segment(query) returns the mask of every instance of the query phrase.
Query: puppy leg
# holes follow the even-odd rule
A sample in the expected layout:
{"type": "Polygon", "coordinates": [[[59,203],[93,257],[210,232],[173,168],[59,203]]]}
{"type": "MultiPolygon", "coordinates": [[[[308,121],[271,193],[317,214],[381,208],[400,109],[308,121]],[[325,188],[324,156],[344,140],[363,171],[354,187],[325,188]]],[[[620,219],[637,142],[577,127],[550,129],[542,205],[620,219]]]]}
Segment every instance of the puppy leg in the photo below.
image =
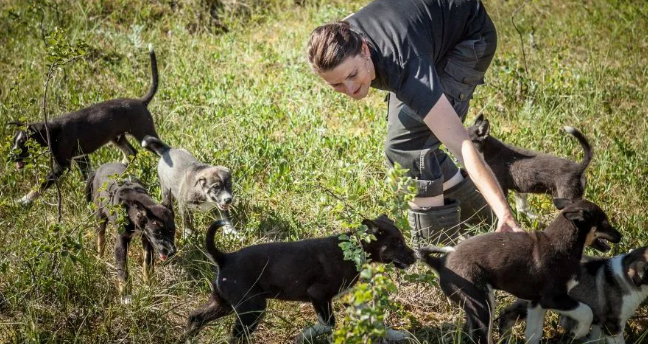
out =
{"type": "Polygon", "coordinates": [[[204,304],[192,312],[189,317],[187,328],[185,335],[185,340],[189,341],[208,323],[222,317],[230,314],[233,310],[231,306],[218,294],[218,291],[214,285],[214,291],[212,294],[208,303],[204,304]]]}
{"type": "Polygon", "coordinates": [[[535,344],[539,343],[542,337],[543,333],[543,327],[546,310],[541,307],[537,304],[531,304],[530,302],[527,312],[527,317],[525,333],[525,338],[528,344],[535,344]]]}
{"type": "Polygon", "coordinates": [[[46,180],[41,184],[38,190],[34,190],[30,191],[27,195],[23,196],[19,201],[20,204],[25,206],[29,205],[39,197],[43,192],[49,188],[61,177],[67,167],[68,168],[70,166],[70,162],[68,160],[67,162],[61,163],[54,162],[54,167],[52,171],[46,176],[46,180]]]}
{"type": "Polygon", "coordinates": [[[606,337],[606,344],[625,344],[625,341],[623,336],[623,332],[622,332],[609,336],[606,337]]]}
{"type": "Polygon", "coordinates": [[[589,331],[593,318],[593,313],[590,307],[585,304],[575,300],[566,294],[545,294],[540,301],[540,306],[545,309],[552,309],[561,314],[569,317],[577,321],[578,323],[574,330],[574,337],[577,339],[584,337],[589,331]]]}
{"type": "Polygon", "coordinates": [[[75,159],[75,162],[84,180],[87,180],[88,178],[89,173],[92,171],[92,167],[88,156],[84,155],[75,159]]]}
{"type": "Polygon", "coordinates": [[[133,146],[129,143],[124,133],[121,135],[117,136],[117,138],[113,139],[112,142],[118,148],[122,151],[123,155],[122,163],[127,164],[130,162],[129,156],[135,156],[137,152],[133,146]]]}
{"type": "Polygon", "coordinates": [[[249,339],[249,337],[256,328],[264,313],[267,306],[267,302],[265,298],[256,296],[252,296],[234,307],[237,316],[237,320],[232,331],[233,342],[236,342],[246,337],[249,339]]]}
{"type": "Polygon", "coordinates": [[[119,286],[118,284],[122,304],[128,304],[131,302],[130,293],[130,284],[128,280],[128,272],[127,261],[128,249],[131,239],[130,235],[123,235],[125,234],[119,236],[116,243],[115,252],[115,256],[117,268],[118,280],[119,286]]]}
{"type": "Polygon", "coordinates": [[[163,186],[162,187],[162,205],[167,208],[173,212],[173,195],[170,189],[163,186]]]}
{"type": "Polygon", "coordinates": [[[105,251],[105,236],[106,228],[108,223],[108,219],[105,217],[101,215],[99,215],[99,223],[96,234],[97,234],[97,245],[98,257],[102,257],[105,251]]]}
{"type": "Polygon", "coordinates": [[[499,319],[499,333],[501,338],[509,334],[511,329],[516,323],[516,322],[521,320],[525,320],[527,316],[527,309],[530,305],[528,301],[519,299],[512,304],[507,307],[500,312],[499,319]]]}
{"type": "Polygon", "coordinates": [[[603,332],[600,326],[598,325],[593,325],[590,332],[587,336],[585,340],[585,342],[595,344],[593,343],[597,343],[600,344],[602,339],[603,339],[603,332]]]}
{"type": "Polygon", "coordinates": [[[528,194],[515,192],[516,211],[517,210],[519,214],[520,213],[524,213],[528,218],[533,219],[537,218],[537,215],[533,213],[529,210],[528,203],[528,194]]]}
{"type": "MultiPolygon", "coordinates": [[[[328,334],[332,332],[332,330],[335,325],[335,319],[332,310],[332,304],[330,299],[315,299],[311,298],[311,301],[318,316],[318,323],[312,326],[303,329],[299,336],[296,338],[295,343],[312,342],[314,338],[324,334],[328,334]]],[[[317,288],[310,287],[309,290],[309,294],[311,294],[312,290],[317,288]]]]}
{"type": "Polygon", "coordinates": [[[154,250],[152,245],[146,236],[142,234],[142,241],[144,253],[143,272],[144,281],[148,283],[150,280],[150,278],[153,274],[154,270],[154,250]]]}
{"type": "Polygon", "coordinates": [[[461,284],[457,283],[452,290],[442,284],[442,289],[445,295],[449,295],[450,299],[459,304],[464,309],[466,316],[466,322],[464,326],[464,331],[473,338],[474,342],[480,344],[492,344],[492,338],[491,334],[492,324],[492,320],[491,316],[493,311],[493,307],[490,295],[488,288],[479,288],[473,284],[469,284],[462,282],[461,284]]]}
{"type": "Polygon", "coordinates": [[[192,215],[187,207],[182,205],[181,201],[180,203],[180,213],[183,223],[183,239],[187,240],[186,239],[193,234],[194,230],[193,225],[193,219],[192,215]]]}

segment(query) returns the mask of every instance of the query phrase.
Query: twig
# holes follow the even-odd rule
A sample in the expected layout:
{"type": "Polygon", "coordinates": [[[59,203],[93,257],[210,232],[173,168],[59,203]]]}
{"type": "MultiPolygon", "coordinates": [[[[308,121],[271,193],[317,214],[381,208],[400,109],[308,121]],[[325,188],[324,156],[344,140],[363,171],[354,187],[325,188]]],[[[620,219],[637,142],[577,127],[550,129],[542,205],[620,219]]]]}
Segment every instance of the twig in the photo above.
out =
{"type": "Polygon", "coordinates": [[[511,16],[511,21],[519,36],[521,45],[521,49],[523,57],[523,60],[525,73],[528,77],[528,69],[526,56],[523,37],[521,31],[514,21],[514,19],[519,11],[524,7],[529,0],[525,0],[513,13],[512,18],[511,16]]]}
{"type": "Polygon", "coordinates": [[[325,186],[319,181],[318,182],[318,186],[331,196],[340,201],[348,208],[356,214],[361,216],[363,218],[369,218],[362,213],[349,204],[347,203],[346,199],[345,199],[338,195],[336,193],[325,186]]]}
{"type": "MultiPolygon", "coordinates": [[[[50,65],[44,85],[43,90],[42,111],[44,119],[44,123],[46,134],[46,139],[48,148],[50,155],[50,172],[55,175],[54,171],[55,165],[54,157],[51,143],[51,139],[48,125],[47,104],[47,94],[50,80],[51,80],[55,70],[58,66],[65,65],[76,60],[79,57],[73,57],[62,63],[54,63],[50,65]]],[[[59,178],[55,178],[54,180],[57,191],[58,217],[58,223],[62,222],[62,198],[59,181],[59,178]]]]}

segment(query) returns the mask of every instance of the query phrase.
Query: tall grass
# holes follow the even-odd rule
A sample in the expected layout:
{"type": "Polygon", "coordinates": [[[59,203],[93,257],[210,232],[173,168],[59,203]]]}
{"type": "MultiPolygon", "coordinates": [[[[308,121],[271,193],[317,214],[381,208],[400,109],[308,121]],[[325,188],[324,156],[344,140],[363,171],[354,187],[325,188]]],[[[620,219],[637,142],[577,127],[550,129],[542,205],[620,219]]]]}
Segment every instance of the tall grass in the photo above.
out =
{"type": "MultiPolygon", "coordinates": [[[[48,111],[53,117],[113,97],[138,97],[145,93],[150,81],[147,42],[155,44],[160,70],[160,89],[150,105],[161,137],[172,145],[186,148],[202,160],[233,169],[236,198],[233,215],[236,226],[246,234],[241,241],[220,237],[217,245],[228,251],[259,242],[300,239],[342,232],[348,224],[360,223],[360,213],[372,216],[388,211],[391,194],[384,182],[383,142],[386,132],[384,94],[374,91],[367,101],[356,102],[335,94],[309,71],[304,54],[308,34],[316,25],[345,16],[365,4],[361,2],[270,1],[220,2],[205,0],[171,1],[129,1],[115,0],[29,1],[7,0],[0,5],[0,118],[39,121],[50,36],[57,29],[66,44],[87,43],[85,57],[57,69],[49,88],[48,111]]],[[[522,1],[484,2],[499,29],[499,49],[487,76],[487,84],[478,88],[467,123],[483,112],[491,121],[495,136],[513,144],[580,160],[581,146],[560,128],[567,124],[581,129],[593,145],[596,157],[588,170],[586,197],[603,206],[625,237],[612,253],[620,253],[647,243],[648,195],[648,105],[647,98],[648,8],[643,1],[593,0],[581,3],[552,0],[522,1]]],[[[130,261],[134,300],[129,306],[119,304],[113,256],[96,257],[93,210],[83,201],[83,183],[77,170],[68,171],[61,182],[63,221],[57,225],[56,193],[52,188],[28,210],[15,203],[45,175],[47,163],[44,155],[34,166],[19,174],[8,161],[0,169],[0,342],[171,343],[179,340],[189,311],[207,299],[214,270],[203,254],[203,236],[178,244],[179,255],[158,267],[150,285],[141,280],[141,255],[134,240],[130,261]]],[[[456,325],[463,319],[457,308],[448,304],[437,288],[425,283],[406,282],[403,272],[393,275],[400,288],[394,299],[404,307],[400,315],[388,317],[390,325],[412,331],[420,342],[438,343],[457,337],[456,325]]],[[[259,343],[285,343],[316,318],[309,305],[274,302],[254,338],[259,343]]],[[[140,149],[135,169],[159,200],[155,157],[140,149]]],[[[232,321],[231,317],[212,324],[198,338],[205,342],[224,342],[232,321]]],[[[531,198],[531,205],[547,222],[556,214],[548,197],[539,196],[531,198]]],[[[122,158],[117,149],[107,146],[90,156],[94,166],[122,158]]],[[[12,129],[3,126],[0,156],[8,156],[12,129]]],[[[629,327],[630,341],[645,332],[641,319],[629,327]]],[[[195,221],[205,229],[211,217],[199,214],[195,221]]],[[[547,321],[547,336],[555,335],[556,319],[547,321]]],[[[526,229],[542,228],[540,224],[520,218],[526,229]]],[[[114,242],[116,228],[109,231],[108,249],[114,242]]],[[[336,303],[336,315],[343,316],[343,305],[336,303]]],[[[389,214],[402,220],[404,214],[389,214]]]]}

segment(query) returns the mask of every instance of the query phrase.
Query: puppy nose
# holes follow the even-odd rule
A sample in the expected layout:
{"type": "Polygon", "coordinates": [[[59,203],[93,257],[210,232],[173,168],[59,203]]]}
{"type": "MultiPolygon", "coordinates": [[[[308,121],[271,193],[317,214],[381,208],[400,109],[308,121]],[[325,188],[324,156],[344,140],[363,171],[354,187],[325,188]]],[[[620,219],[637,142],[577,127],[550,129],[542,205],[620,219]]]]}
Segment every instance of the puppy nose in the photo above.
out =
{"type": "Polygon", "coordinates": [[[231,204],[233,199],[231,196],[229,196],[224,198],[223,197],[223,202],[227,204],[231,204]]]}

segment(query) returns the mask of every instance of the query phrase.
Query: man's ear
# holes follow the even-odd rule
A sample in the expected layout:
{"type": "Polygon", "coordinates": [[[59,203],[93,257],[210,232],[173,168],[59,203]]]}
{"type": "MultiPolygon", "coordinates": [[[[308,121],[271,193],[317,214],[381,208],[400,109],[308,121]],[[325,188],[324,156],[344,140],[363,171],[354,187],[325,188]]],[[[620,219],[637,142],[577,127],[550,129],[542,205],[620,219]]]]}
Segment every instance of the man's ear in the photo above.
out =
{"type": "Polygon", "coordinates": [[[557,209],[560,210],[564,209],[566,206],[573,203],[573,201],[569,199],[565,198],[554,198],[553,201],[554,204],[557,209]]]}

